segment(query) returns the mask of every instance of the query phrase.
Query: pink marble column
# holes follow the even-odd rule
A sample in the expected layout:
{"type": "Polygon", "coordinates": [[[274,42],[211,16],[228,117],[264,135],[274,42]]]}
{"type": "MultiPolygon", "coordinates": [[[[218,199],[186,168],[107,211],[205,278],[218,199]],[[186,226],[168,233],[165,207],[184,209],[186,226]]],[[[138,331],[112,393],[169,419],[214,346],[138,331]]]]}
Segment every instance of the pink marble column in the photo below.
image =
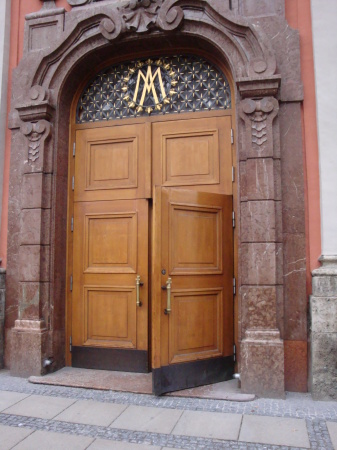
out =
{"type": "MultiPolygon", "coordinates": [[[[35,122],[36,106],[31,104],[21,108],[21,125],[20,130],[25,139],[25,145],[26,157],[22,175],[19,262],[19,277],[20,283],[18,305],[18,317],[12,330],[11,349],[11,371],[12,375],[26,376],[34,374],[39,376],[43,371],[43,360],[47,355],[48,319],[49,290],[50,282],[50,223],[52,162],[47,142],[50,136],[51,126],[50,122],[44,119],[49,115],[40,111],[35,122]]],[[[32,89],[30,93],[32,101],[39,100],[40,92],[32,89]]]]}
{"type": "Polygon", "coordinates": [[[282,309],[283,299],[282,284],[283,280],[282,229],[279,132],[276,120],[279,108],[277,100],[273,96],[244,98],[240,105],[240,116],[244,123],[244,132],[239,153],[241,194],[240,199],[241,216],[240,231],[240,286],[241,308],[241,376],[242,388],[244,392],[273,397],[284,397],[284,348],[278,327],[278,316],[282,309]]]}

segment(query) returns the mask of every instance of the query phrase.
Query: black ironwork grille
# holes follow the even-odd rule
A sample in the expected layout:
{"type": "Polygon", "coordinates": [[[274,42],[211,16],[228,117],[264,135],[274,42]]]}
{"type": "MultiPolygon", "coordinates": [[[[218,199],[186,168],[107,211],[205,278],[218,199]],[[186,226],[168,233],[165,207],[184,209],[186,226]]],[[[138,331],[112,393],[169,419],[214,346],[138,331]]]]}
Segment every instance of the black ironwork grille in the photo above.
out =
{"type": "Polygon", "coordinates": [[[103,70],[91,80],[84,90],[77,105],[76,123],[83,123],[143,116],[211,110],[231,109],[231,96],[229,84],[223,73],[215,66],[199,56],[187,55],[178,55],[159,58],[151,58],[134,61],[112,66],[103,70]]]}

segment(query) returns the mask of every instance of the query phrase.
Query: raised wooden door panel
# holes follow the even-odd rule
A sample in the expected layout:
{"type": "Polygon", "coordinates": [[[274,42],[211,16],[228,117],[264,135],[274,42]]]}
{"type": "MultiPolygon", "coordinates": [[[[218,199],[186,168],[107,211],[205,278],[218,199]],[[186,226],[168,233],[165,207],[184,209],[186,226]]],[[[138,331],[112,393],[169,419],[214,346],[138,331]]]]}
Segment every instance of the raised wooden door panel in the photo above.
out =
{"type": "Polygon", "coordinates": [[[74,207],[74,251],[72,313],[72,344],[77,349],[86,347],[112,349],[126,349],[147,351],[148,347],[148,202],[144,199],[92,202],[75,202],[74,207]],[[138,274],[143,284],[139,289],[141,306],[137,306],[136,278],[138,274]]]}
{"type": "Polygon", "coordinates": [[[169,270],[171,275],[190,275],[222,273],[223,265],[222,250],[222,207],[207,207],[186,203],[175,203],[170,203],[169,220],[169,270]]]}
{"type": "Polygon", "coordinates": [[[84,256],[83,265],[84,273],[131,273],[135,274],[137,270],[137,248],[138,242],[137,238],[138,218],[137,210],[123,213],[119,212],[111,212],[96,214],[85,213],[85,219],[84,229],[84,256]]]}
{"type": "Polygon", "coordinates": [[[81,345],[126,348],[137,348],[137,336],[136,307],[135,290],[134,286],[125,287],[107,286],[89,286],[85,285],[83,289],[84,300],[84,341],[81,345]]]}
{"type": "Polygon", "coordinates": [[[154,123],[152,139],[153,145],[153,177],[154,185],[159,185],[167,187],[187,186],[192,189],[229,194],[232,194],[232,165],[231,142],[231,118],[227,116],[162,122],[154,123]]]}
{"type": "Polygon", "coordinates": [[[118,126],[103,128],[93,128],[76,131],[74,201],[87,201],[141,198],[146,198],[150,196],[151,188],[150,182],[151,160],[150,140],[147,134],[146,124],[135,124],[124,126],[118,126]]]}
{"type": "Polygon", "coordinates": [[[219,357],[223,355],[223,326],[222,322],[223,312],[223,288],[217,288],[213,289],[206,288],[202,289],[173,289],[171,303],[172,311],[169,318],[169,364],[192,361],[214,357],[219,357]]]}
{"type": "Polygon", "coordinates": [[[154,244],[161,248],[153,249],[154,260],[154,272],[161,271],[160,276],[154,273],[154,282],[164,286],[171,280],[170,302],[171,311],[168,315],[168,291],[153,285],[153,299],[154,331],[160,335],[160,344],[154,347],[155,351],[161,353],[159,358],[154,355],[154,389],[157,394],[170,391],[218,381],[229,378],[233,371],[233,242],[232,215],[232,196],[179,189],[157,187],[155,191],[155,220],[154,244]],[[201,378],[196,375],[200,369],[203,374],[201,378]],[[191,377],[186,375],[186,370],[191,372],[191,377]]]}

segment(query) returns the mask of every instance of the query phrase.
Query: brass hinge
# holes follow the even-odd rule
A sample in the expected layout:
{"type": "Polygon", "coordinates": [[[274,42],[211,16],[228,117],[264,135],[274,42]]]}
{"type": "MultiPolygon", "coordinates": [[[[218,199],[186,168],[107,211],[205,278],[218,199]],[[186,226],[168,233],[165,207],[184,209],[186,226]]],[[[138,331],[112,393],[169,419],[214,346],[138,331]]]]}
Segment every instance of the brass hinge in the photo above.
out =
{"type": "Polygon", "coordinates": [[[236,360],[236,346],[234,343],[233,348],[233,358],[235,362],[236,360]]]}
{"type": "Polygon", "coordinates": [[[76,144],[74,141],[73,146],[73,157],[75,157],[76,149],[76,144]]]}
{"type": "Polygon", "coordinates": [[[74,219],[72,216],[71,221],[71,232],[75,231],[74,230],[74,219]]]}
{"type": "Polygon", "coordinates": [[[72,352],[72,336],[70,336],[69,341],[69,351],[72,352]]]}
{"type": "Polygon", "coordinates": [[[236,181],[235,180],[235,168],[236,167],[232,166],[232,182],[236,181]]]}
{"type": "Polygon", "coordinates": [[[232,225],[234,229],[235,227],[235,213],[233,210],[232,215],[232,225]]]}
{"type": "Polygon", "coordinates": [[[70,291],[74,290],[73,289],[73,277],[71,274],[70,279],[70,291]]]}
{"type": "Polygon", "coordinates": [[[231,144],[234,144],[234,131],[235,130],[231,129],[231,144]]]}
{"type": "Polygon", "coordinates": [[[233,294],[235,297],[236,293],[236,279],[234,276],[233,281],[233,294]]]}
{"type": "Polygon", "coordinates": [[[72,190],[74,191],[75,184],[75,180],[73,175],[72,180],[72,190]]]}

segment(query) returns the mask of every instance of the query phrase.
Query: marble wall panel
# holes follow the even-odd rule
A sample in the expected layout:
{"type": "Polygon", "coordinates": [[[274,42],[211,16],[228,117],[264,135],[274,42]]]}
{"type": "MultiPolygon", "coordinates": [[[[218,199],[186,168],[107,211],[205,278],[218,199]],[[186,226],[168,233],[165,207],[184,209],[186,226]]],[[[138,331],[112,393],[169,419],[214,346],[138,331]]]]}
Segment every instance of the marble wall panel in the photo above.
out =
{"type": "Polygon", "coordinates": [[[276,208],[274,200],[268,201],[250,201],[241,203],[241,214],[240,218],[241,222],[241,242],[275,242],[276,238],[276,208]]]}

